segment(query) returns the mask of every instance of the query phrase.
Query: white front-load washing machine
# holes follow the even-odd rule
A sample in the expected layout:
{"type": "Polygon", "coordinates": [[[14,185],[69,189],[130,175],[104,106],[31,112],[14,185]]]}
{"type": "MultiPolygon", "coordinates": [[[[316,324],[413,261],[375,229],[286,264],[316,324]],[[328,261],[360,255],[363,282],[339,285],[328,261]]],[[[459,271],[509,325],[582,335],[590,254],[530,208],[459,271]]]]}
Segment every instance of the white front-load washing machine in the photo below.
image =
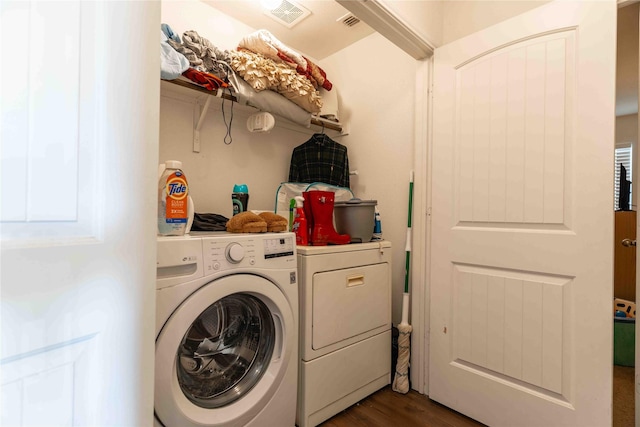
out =
{"type": "Polygon", "coordinates": [[[176,237],[158,237],[155,384],[154,408],[156,424],[168,427],[207,426],[294,426],[296,409],[298,358],[298,290],[295,235],[290,233],[233,234],[217,232],[176,237]]]}

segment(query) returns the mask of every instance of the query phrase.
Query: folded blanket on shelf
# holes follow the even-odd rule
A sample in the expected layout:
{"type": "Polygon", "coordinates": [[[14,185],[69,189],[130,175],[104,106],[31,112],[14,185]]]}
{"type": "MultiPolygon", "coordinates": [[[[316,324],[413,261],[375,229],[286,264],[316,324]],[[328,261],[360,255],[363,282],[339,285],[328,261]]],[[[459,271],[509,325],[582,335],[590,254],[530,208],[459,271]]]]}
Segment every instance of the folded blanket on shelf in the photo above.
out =
{"type": "Polygon", "coordinates": [[[327,90],[331,90],[332,84],[327,78],[325,71],[307,58],[292,49],[281,42],[267,30],[262,29],[243,37],[240,41],[238,47],[258,54],[277,62],[283,62],[295,69],[300,74],[304,76],[311,82],[315,89],[322,87],[327,90]]]}
{"type": "Polygon", "coordinates": [[[172,80],[177,78],[189,68],[189,62],[185,56],[177,51],[171,46],[167,42],[169,39],[165,31],[161,30],[160,35],[161,57],[160,55],[161,63],[160,75],[162,79],[168,80],[172,80]]]}
{"type": "Polygon", "coordinates": [[[192,81],[212,91],[221,88],[227,88],[229,85],[215,75],[199,71],[193,68],[189,68],[181,74],[186,77],[192,81]]]}
{"type": "Polygon", "coordinates": [[[324,70],[308,59],[307,60],[308,65],[306,70],[302,71],[298,70],[299,73],[306,75],[311,75],[313,79],[317,81],[319,86],[329,91],[331,90],[333,86],[331,82],[326,78],[326,74],[324,70]]]}
{"type": "Polygon", "coordinates": [[[306,70],[307,64],[306,59],[301,55],[281,42],[267,30],[262,29],[254,32],[242,38],[239,43],[238,47],[243,48],[262,55],[273,60],[279,60],[283,57],[287,58],[287,62],[295,64],[294,69],[298,66],[306,70]]]}
{"type": "Polygon", "coordinates": [[[228,51],[220,49],[214,45],[207,39],[201,36],[195,31],[187,31],[183,33],[182,43],[175,40],[170,39],[166,41],[177,51],[182,54],[188,59],[191,66],[199,71],[212,73],[226,81],[228,70],[228,51]]]}
{"type": "Polygon", "coordinates": [[[180,39],[179,35],[177,35],[169,25],[165,23],[161,23],[161,32],[164,33],[167,39],[170,39],[179,43],[181,43],[181,39],[180,39]]]}
{"type": "Polygon", "coordinates": [[[275,91],[310,113],[319,113],[323,104],[319,93],[308,80],[286,65],[281,62],[276,62],[259,54],[247,50],[229,51],[230,60],[229,66],[257,91],[270,90],[275,91]]]}
{"type": "MultiPolygon", "coordinates": [[[[302,80],[291,85],[286,85],[287,77],[283,83],[272,81],[272,84],[289,93],[284,94],[274,88],[272,90],[256,89],[257,79],[250,84],[243,77],[230,66],[231,56],[237,53],[220,49],[195,31],[187,31],[183,34],[182,41],[167,25],[163,30],[170,48],[174,50],[187,61],[186,71],[182,75],[191,81],[210,90],[214,89],[218,86],[224,88],[223,83],[228,83],[239,103],[252,106],[261,110],[270,112],[306,127],[310,127],[311,117],[311,112],[318,112],[321,99],[318,93],[303,76],[296,76],[295,70],[286,70],[296,78],[291,81],[302,80]],[[219,82],[216,76],[220,78],[219,82]]],[[[169,81],[174,78],[164,78],[169,81]]]]}

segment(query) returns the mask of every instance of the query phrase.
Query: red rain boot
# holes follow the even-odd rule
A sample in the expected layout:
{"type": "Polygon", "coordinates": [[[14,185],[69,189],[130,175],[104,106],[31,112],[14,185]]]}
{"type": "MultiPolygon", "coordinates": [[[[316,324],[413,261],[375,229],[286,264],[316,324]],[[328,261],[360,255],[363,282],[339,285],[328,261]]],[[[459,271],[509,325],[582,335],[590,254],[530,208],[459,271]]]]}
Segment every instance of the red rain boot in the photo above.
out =
{"type": "Polygon", "coordinates": [[[350,236],[347,234],[338,234],[333,225],[333,219],[334,201],[335,193],[328,191],[310,191],[309,195],[314,224],[311,236],[311,244],[315,246],[323,246],[329,244],[341,245],[350,243],[350,236]]]}
{"type": "Polygon", "coordinates": [[[303,192],[302,195],[304,199],[303,208],[306,220],[307,220],[307,226],[308,230],[307,234],[308,238],[308,244],[313,246],[312,234],[314,223],[312,208],[311,197],[310,192],[303,192]]]}

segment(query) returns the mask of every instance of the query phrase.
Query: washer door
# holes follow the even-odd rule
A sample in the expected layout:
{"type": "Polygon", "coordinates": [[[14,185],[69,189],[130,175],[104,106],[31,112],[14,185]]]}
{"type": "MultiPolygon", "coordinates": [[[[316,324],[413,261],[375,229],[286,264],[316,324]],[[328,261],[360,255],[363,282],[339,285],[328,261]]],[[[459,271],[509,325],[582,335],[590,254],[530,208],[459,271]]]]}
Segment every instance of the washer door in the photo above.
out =
{"type": "Polygon", "coordinates": [[[248,274],[237,274],[218,279],[202,287],[183,302],[167,321],[156,341],[155,380],[155,413],[166,427],[199,426],[220,426],[245,425],[265,406],[280,385],[288,363],[297,363],[290,359],[297,332],[291,308],[285,297],[275,284],[261,277],[248,274]]]}

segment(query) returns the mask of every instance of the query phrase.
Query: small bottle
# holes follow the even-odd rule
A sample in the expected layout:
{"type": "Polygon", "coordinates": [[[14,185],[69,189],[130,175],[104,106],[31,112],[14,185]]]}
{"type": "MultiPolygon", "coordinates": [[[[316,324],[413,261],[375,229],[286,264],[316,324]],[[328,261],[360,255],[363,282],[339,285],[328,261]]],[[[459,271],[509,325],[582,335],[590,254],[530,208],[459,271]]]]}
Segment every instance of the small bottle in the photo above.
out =
{"type": "Polygon", "coordinates": [[[248,211],[248,198],[249,200],[248,188],[246,184],[235,184],[233,190],[232,197],[233,211],[233,215],[243,212],[248,211]]]}
{"type": "Polygon", "coordinates": [[[172,236],[185,234],[189,216],[188,207],[188,185],[186,177],[181,169],[183,164],[180,161],[170,160],[165,162],[165,168],[160,177],[158,183],[158,235],[172,236]]]}
{"type": "Polygon", "coordinates": [[[296,201],[293,197],[290,201],[289,206],[289,230],[287,231],[292,231],[295,214],[296,201]]]}
{"type": "Polygon", "coordinates": [[[301,196],[294,197],[296,203],[296,207],[294,217],[292,230],[296,236],[296,245],[308,246],[308,238],[307,221],[304,212],[303,206],[304,202],[304,198],[301,196]]]}
{"type": "Polygon", "coordinates": [[[377,241],[382,240],[382,230],[381,225],[380,214],[376,204],[374,212],[374,228],[373,232],[372,241],[377,241]]]}

